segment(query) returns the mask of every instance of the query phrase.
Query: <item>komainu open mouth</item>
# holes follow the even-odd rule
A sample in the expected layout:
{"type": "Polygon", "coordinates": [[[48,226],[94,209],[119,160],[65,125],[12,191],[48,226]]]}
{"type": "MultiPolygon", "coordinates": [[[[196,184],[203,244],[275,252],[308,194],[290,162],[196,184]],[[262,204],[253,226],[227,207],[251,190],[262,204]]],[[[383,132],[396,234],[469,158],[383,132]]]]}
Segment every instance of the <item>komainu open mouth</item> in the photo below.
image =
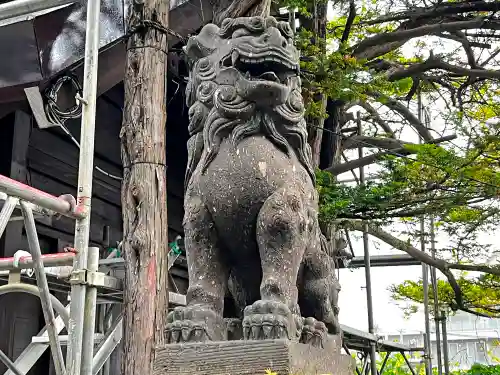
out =
{"type": "Polygon", "coordinates": [[[269,81],[283,84],[287,83],[289,77],[299,75],[299,65],[291,62],[280,54],[272,50],[264,51],[258,54],[245,53],[234,49],[232,53],[224,57],[221,62],[222,67],[233,67],[243,73],[246,79],[250,80],[269,81]]]}

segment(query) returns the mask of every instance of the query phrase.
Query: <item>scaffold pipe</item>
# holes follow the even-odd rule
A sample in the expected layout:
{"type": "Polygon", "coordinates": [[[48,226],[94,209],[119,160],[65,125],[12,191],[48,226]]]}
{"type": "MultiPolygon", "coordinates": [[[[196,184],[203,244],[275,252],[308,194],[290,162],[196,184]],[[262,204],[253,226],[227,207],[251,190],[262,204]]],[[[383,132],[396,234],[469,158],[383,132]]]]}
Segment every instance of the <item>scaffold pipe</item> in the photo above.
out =
{"type": "Polygon", "coordinates": [[[16,375],[23,375],[17,368],[15,365],[5,353],[1,350],[0,351],[0,361],[4,363],[8,368],[10,370],[16,375]]]}
{"type": "Polygon", "coordinates": [[[55,369],[57,375],[65,375],[66,373],[63,355],[58,336],[55,327],[55,317],[52,305],[52,296],[49,289],[46,276],[41,258],[42,255],[38,239],[34,217],[32,212],[25,202],[21,202],[21,208],[24,216],[26,233],[30,250],[34,264],[34,268],[38,287],[40,291],[40,298],[44,317],[47,328],[48,337],[55,369]]]}
{"type": "Polygon", "coordinates": [[[77,219],[84,217],[84,213],[73,211],[70,203],[63,199],[44,192],[2,175],[0,175],[0,191],[5,193],[9,196],[16,197],[24,201],[32,203],[48,210],[53,211],[62,215],[77,219]]]}
{"type": "MultiPolygon", "coordinates": [[[[21,257],[16,261],[15,257],[0,258],[0,271],[8,271],[20,269],[30,269],[34,268],[34,262],[33,258],[29,256],[21,257]]],[[[47,267],[72,266],[75,255],[74,253],[58,253],[56,254],[47,254],[41,256],[41,260],[45,268],[47,267]]]]}
{"type": "MultiPolygon", "coordinates": [[[[9,293],[24,293],[33,295],[40,298],[41,294],[37,286],[21,283],[15,283],[13,284],[8,284],[0,286],[0,296],[9,293]]],[[[52,307],[61,317],[66,327],[68,327],[69,323],[69,313],[59,300],[55,296],[51,295],[50,296],[52,307]]]]}
{"type": "MultiPolygon", "coordinates": [[[[94,342],[96,315],[97,287],[93,285],[89,285],[86,292],[85,302],[83,335],[82,342],[82,350],[81,375],[93,375],[93,364],[94,342]]],[[[95,247],[89,247],[88,252],[87,270],[90,272],[97,272],[99,265],[99,248],[95,247]]]]}
{"type": "MultiPolygon", "coordinates": [[[[83,98],[78,99],[83,103],[81,122],[80,147],[78,178],[77,211],[85,213],[83,218],[76,220],[74,244],[77,254],[74,264],[74,272],[78,273],[86,270],[88,262],[88,249],[90,233],[90,220],[94,159],[95,123],[97,91],[99,40],[100,8],[101,0],[87,0],[87,16],[84,63],[83,98]]],[[[89,327],[89,324],[84,327],[85,319],[84,315],[87,290],[86,285],[72,284],[71,289],[71,322],[68,333],[69,337],[67,355],[67,375],[82,375],[82,348],[84,337],[84,329],[89,327]]]]}
{"type": "Polygon", "coordinates": [[[18,203],[18,199],[14,197],[8,197],[4,204],[0,213],[0,237],[1,237],[9,221],[14,210],[18,203]]]}

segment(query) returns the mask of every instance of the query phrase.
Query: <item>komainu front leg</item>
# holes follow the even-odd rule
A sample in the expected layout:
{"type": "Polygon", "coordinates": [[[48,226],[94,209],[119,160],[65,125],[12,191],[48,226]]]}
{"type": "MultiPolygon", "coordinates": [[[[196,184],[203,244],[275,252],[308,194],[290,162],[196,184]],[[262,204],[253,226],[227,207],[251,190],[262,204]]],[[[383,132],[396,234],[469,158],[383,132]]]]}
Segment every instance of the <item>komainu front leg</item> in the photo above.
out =
{"type": "Polygon", "coordinates": [[[185,242],[189,275],[189,286],[187,294],[187,306],[177,308],[168,315],[166,331],[168,343],[224,340],[225,336],[225,325],[222,314],[224,298],[228,276],[227,268],[223,259],[213,221],[210,213],[198,197],[190,197],[186,201],[184,224],[185,242]]]}
{"type": "Polygon", "coordinates": [[[299,303],[301,311],[305,317],[301,338],[302,343],[310,344],[317,347],[322,347],[325,341],[327,333],[337,335],[341,332],[338,317],[338,295],[340,286],[335,276],[335,270],[334,259],[329,255],[326,240],[320,233],[313,242],[312,240],[304,255],[301,282],[299,285],[299,303]]]}
{"type": "Polygon", "coordinates": [[[245,339],[298,339],[297,323],[294,315],[299,314],[297,306],[298,294],[296,284],[298,272],[308,236],[307,213],[298,190],[294,190],[293,186],[286,186],[288,188],[279,190],[269,197],[262,207],[258,217],[256,234],[260,254],[262,270],[262,280],[260,288],[261,299],[245,309],[243,325],[245,339]]]}

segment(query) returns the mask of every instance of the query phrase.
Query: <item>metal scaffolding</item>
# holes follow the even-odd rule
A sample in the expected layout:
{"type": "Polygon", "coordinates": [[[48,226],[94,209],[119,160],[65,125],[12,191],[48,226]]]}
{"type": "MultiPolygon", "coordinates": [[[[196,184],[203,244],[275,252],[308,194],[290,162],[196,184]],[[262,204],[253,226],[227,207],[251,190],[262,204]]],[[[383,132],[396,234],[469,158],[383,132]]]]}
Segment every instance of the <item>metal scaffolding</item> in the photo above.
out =
{"type": "MultiPolygon", "coordinates": [[[[89,246],[89,235],[92,187],[97,85],[100,0],[87,0],[87,20],[84,65],[83,96],[77,98],[83,105],[81,130],[78,184],[78,195],[74,206],[68,196],[56,197],[4,176],[0,176],[0,200],[4,201],[0,214],[0,237],[10,221],[19,219],[13,215],[16,210],[22,213],[30,251],[17,251],[13,258],[0,258],[0,295],[11,293],[25,293],[37,296],[40,300],[46,325],[14,362],[4,352],[0,351],[0,360],[9,368],[5,375],[17,375],[26,374],[49,347],[57,375],[96,375],[103,369],[103,374],[109,374],[109,357],[120,341],[122,333],[122,319],[120,314],[112,314],[114,305],[123,301],[123,290],[121,280],[108,274],[113,268],[113,262],[123,265],[119,259],[99,259],[99,248],[89,246]],[[74,249],[65,253],[42,255],[34,217],[62,215],[75,220],[75,234],[74,249]],[[66,307],[53,293],[66,293],[70,302],[66,307]],[[66,361],[63,356],[62,345],[67,347],[66,361]],[[68,331],[67,337],[59,334],[64,328],[68,331]],[[68,273],[61,275],[61,271],[69,269],[68,273]]],[[[18,16],[24,16],[33,11],[41,11],[73,2],[65,0],[18,0],[0,5],[0,20],[18,16]]],[[[169,298],[171,305],[185,304],[185,297],[171,292],[169,298]]],[[[175,256],[169,256],[169,270],[175,260],[175,256]]]]}
{"type": "MultiPolygon", "coordinates": [[[[113,307],[123,302],[123,286],[121,280],[109,274],[115,269],[123,266],[123,258],[109,258],[99,260],[99,249],[95,247],[87,247],[87,263],[84,269],[79,268],[76,249],[63,253],[41,255],[34,215],[43,216],[63,215],[77,220],[83,216],[78,210],[78,206],[73,210],[67,200],[53,196],[11,179],[0,175],[0,191],[4,192],[0,197],[4,202],[0,215],[0,236],[2,235],[9,221],[15,214],[16,210],[22,212],[30,252],[19,251],[11,258],[0,258],[0,296],[9,293],[27,293],[40,298],[46,326],[33,338],[31,343],[14,362],[0,351],[0,359],[9,369],[4,375],[13,375],[26,374],[49,347],[57,374],[68,374],[70,370],[75,374],[97,374],[106,366],[110,356],[121,340],[122,332],[122,318],[119,313],[113,318],[113,307]],[[83,305],[73,298],[66,307],[55,297],[54,293],[70,294],[76,285],[80,286],[84,299],[83,305]],[[84,319],[80,332],[75,335],[75,326],[71,321],[78,312],[82,314],[84,319]],[[61,348],[65,344],[67,348],[67,358],[64,362],[61,348]],[[80,364],[80,370],[68,365],[69,361],[80,364]],[[58,335],[65,327],[68,332],[67,336],[58,335]],[[76,351],[77,345],[86,349],[76,351]],[[99,308],[99,319],[95,318],[99,308]]],[[[185,305],[185,296],[171,292],[168,299],[171,305],[185,305]]],[[[169,269],[171,268],[178,254],[169,255],[169,269]]]]}

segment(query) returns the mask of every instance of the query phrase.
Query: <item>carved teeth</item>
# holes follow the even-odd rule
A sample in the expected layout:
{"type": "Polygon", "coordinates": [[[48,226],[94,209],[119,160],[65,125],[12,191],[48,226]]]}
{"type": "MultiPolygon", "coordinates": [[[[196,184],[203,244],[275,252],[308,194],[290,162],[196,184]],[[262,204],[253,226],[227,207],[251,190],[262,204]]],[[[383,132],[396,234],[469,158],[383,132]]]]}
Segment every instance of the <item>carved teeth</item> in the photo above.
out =
{"type": "Polygon", "coordinates": [[[231,55],[232,66],[233,65],[234,67],[237,62],[239,57],[239,55],[238,51],[234,50],[231,55]]]}

